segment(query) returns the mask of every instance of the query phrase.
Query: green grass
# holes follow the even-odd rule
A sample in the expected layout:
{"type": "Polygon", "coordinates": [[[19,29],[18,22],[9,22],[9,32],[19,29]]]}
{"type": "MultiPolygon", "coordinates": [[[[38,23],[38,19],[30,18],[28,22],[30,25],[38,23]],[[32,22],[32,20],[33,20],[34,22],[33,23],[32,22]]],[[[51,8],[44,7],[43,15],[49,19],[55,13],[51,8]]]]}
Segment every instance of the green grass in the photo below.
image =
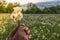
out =
{"type": "MultiPolygon", "coordinates": [[[[24,23],[30,29],[31,32],[30,33],[31,34],[31,40],[60,40],[60,14],[24,14],[24,18],[21,20],[21,23],[24,23]]],[[[13,20],[11,20],[9,16],[10,16],[10,14],[0,14],[0,17],[2,17],[2,19],[0,19],[1,24],[0,25],[1,27],[0,28],[2,28],[0,32],[0,40],[6,40],[7,37],[8,37],[8,35],[16,27],[16,22],[14,22],[13,20]],[[4,19],[4,17],[6,18],[4,19]],[[5,21],[3,22],[3,21],[5,21]],[[3,24],[1,25],[1,24],[3,24]],[[1,21],[2,21],[2,22],[1,21]],[[5,31],[4,31],[5,30],[5,31]]]]}

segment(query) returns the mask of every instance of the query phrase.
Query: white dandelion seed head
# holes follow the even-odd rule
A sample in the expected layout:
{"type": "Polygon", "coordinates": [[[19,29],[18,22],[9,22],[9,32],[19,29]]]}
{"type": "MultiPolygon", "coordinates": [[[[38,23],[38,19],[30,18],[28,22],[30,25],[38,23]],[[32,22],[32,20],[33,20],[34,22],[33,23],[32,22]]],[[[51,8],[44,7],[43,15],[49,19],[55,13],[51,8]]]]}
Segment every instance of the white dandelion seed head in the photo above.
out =
{"type": "Polygon", "coordinates": [[[21,20],[23,17],[22,12],[21,14],[22,8],[20,7],[14,7],[13,10],[14,8],[13,14],[12,12],[11,18],[15,20],[21,20]]]}

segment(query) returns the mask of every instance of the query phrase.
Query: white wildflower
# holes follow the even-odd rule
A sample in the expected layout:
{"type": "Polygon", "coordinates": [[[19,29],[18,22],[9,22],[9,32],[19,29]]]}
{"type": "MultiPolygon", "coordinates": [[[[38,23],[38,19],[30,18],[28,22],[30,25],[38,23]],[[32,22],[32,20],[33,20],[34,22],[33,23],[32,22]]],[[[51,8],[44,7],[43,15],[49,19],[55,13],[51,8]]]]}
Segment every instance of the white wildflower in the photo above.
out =
{"type": "Polygon", "coordinates": [[[3,34],[6,30],[5,26],[1,27],[0,28],[0,33],[3,34]]]}
{"type": "Polygon", "coordinates": [[[60,26],[60,23],[57,25],[60,26]]]}
{"type": "Polygon", "coordinates": [[[56,35],[58,33],[54,32],[53,35],[56,35]]]}
{"type": "Polygon", "coordinates": [[[45,39],[45,35],[42,35],[42,39],[45,39]]]}
{"type": "Polygon", "coordinates": [[[57,35],[58,38],[60,35],[58,34],[57,35]]]}
{"type": "Polygon", "coordinates": [[[43,30],[40,31],[43,32],[43,30]]]}
{"type": "Polygon", "coordinates": [[[23,10],[19,7],[15,7],[14,10],[11,15],[11,18],[15,20],[20,20],[24,17],[23,16],[21,12],[23,10]]]}

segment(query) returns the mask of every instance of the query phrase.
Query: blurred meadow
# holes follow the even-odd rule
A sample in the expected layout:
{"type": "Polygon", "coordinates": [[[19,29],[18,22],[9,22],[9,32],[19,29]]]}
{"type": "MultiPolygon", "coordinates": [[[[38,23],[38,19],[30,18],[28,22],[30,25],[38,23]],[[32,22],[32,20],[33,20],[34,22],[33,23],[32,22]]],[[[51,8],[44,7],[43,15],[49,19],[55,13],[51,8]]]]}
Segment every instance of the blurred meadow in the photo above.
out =
{"type": "MultiPolygon", "coordinates": [[[[31,40],[60,40],[60,14],[24,14],[24,17],[21,21],[21,23],[23,23],[30,29],[31,33],[30,32],[31,36],[31,40]]],[[[17,24],[17,23],[13,21],[10,17],[10,14],[0,14],[0,40],[6,40],[6,38],[7,38],[9,33],[15,28],[16,28],[17,24]]]]}
{"type": "MultiPolygon", "coordinates": [[[[20,5],[20,3],[19,2],[13,2],[12,0],[9,1],[7,0],[9,3],[6,2],[6,0],[0,0],[0,40],[6,40],[9,34],[12,30],[17,27],[17,23],[13,20],[10,17],[12,12],[13,12],[14,10],[13,10],[14,7],[21,7],[22,8],[22,13],[23,13],[23,15],[24,16],[20,23],[24,23],[30,29],[31,32],[30,33],[31,34],[31,40],[60,40],[60,1],[59,0],[58,1],[57,0],[56,1],[49,1],[49,2],[46,0],[45,1],[47,1],[47,2],[37,2],[37,3],[27,2],[27,4],[24,4],[24,5],[20,5]],[[10,1],[12,1],[11,3],[10,1]]],[[[21,2],[21,3],[25,3],[25,2],[21,2]]],[[[36,1],[33,1],[33,2],[36,2],[36,1]]],[[[30,1],[32,1],[30,0],[30,1]]],[[[38,0],[37,0],[38,1],[38,0]]],[[[44,0],[43,0],[44,1],[44,0]]]]}

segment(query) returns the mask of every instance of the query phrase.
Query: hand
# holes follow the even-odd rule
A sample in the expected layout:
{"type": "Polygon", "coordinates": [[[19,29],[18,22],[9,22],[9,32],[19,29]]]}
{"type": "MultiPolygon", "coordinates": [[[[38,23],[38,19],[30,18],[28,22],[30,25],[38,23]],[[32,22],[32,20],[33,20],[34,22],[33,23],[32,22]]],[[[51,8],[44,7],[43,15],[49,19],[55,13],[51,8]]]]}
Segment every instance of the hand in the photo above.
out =
{"type": "Polygon", "coordinates": [[[8,40],[30,40],[30,30],[24,25],[26,24],[22,24],[19,26],[14,30],[13,30],[8,38],[8,40]]]}

